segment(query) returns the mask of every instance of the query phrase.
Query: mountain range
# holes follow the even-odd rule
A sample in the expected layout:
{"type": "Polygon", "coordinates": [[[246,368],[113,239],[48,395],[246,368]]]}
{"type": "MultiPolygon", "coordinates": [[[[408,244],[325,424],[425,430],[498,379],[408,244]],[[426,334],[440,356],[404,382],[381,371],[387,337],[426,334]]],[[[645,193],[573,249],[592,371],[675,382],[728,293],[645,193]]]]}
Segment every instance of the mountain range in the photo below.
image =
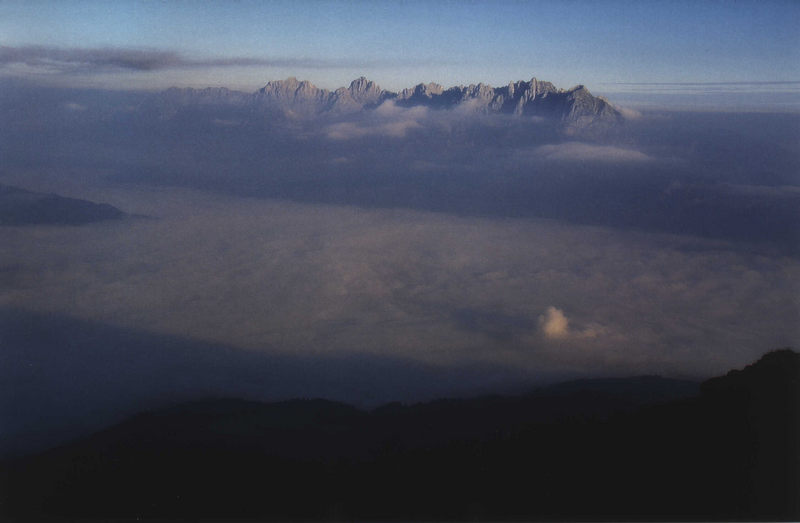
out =
{"type": "Polygon", "coordinates": [[[482,84],[446,88],[436,83],[421,84],[395,92],[382,89],[374,82],[362,77],[352,81],[349,87],[341,87],[332,91],[317,87],[308,81],[298,81],[294,76],[285,80],[268,82],[264,87],[250,94],[225,88],[172,88],[158,94],[150,103],[165,116],[172,114],[181,106],[198,105],[231,105],[296,118],[316,118],[326,116],[341,116],[373,109],[388,101],[402,107],[426,107],[436,109],[462,108],[475,113],[533,116],[556,120],[570,126],[585,127],[616,124],[623,120],[622,113],[602,97],[594,97],[585,86],[581,85],[566,90],[557,88],[551,83],[537,80],[511,82],[506,86],[498,87],[482,84]]]}

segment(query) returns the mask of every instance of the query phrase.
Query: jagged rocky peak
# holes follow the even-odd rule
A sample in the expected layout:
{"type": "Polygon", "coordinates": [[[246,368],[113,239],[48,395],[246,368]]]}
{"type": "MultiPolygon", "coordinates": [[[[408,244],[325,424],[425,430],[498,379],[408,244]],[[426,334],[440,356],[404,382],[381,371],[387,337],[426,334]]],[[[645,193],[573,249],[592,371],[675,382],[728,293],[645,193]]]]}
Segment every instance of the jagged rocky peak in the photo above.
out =
{"type": "Polygon", "coordinates": [[[418,98],[425,98],[429,99],[441,95],[444,91],[444,87],[436,83],[431,83],[425,84],[421,83],[411,88],[407,88],[402,90],[397,98],[404,100],[418,98]]]}
{"type": "Polygon", "coordinates": [[[348,89],[351,94],[366,93],[373,93],[375,92],[380,93],[381,91],[380,87],[374,82],[362,76],[352,81],[348,89]]]}
{"type": "Polygon", "coordinates": [[[302,81],[298,81],[295,77],[290,77],[285,80],[280,81],[270,81],[264,87],[259,90],[259,93],[272,95],[274,96],[288,98],[301,98],[318,95],[322,90],[319,89],[310,82],[306,80],[302,81]]]}
{"type": "Polygon", "coordinates": [[[495,89],[489,85],[481,83],[475,85],[472,84],[467,87],[466,92],[470,97],[485,98],[492,98],[495,94],[495,89]]]}
{"type": "Polygon", "coordinates": [[[341,87],[335,90],[331,95],[329,104],[327,110],[335,114],[344,114],[356,112],[366,109],[374,108],[390,95],[374,82],[362,76],[357,79],[353,80],[347,88],[341,87]]]}
{"type": "Polygon", "coordinates": [[[255,93],[253,101],[255,109],[281,113],[287,116],[308,118],[318,115],[329,109],[332,103],[333,93],[325,89],[316,88],[309,80],[299,81],[294,77],[290,77],[285,80],[268,82],[265,86],[255,93]]]}
{"type": "Polygon", "coordinates": [[[444,89],[440,84],[434,83],[433,82],[426,84],[420,84],[415,87],[415,92],[430,97],[440,95],[443,93],[444,89]]]}
{"type": "Polygon", "coordinates": [[[623,115],[612,104],[602,97],[594,97],[585,86],[579,85],[567,91],[567,110],[562,118],[567,121],[579,127],[588,125],[597,122],[617,123],[623,121],[623,115]]]}
{"type": "Polygon", "coordinates": [[[347,91],[348,91],[351,98],[355,101],[363,103],[374,103],[382,98],[384,91],[374,82],[362,76],[362,77],[352,81],[347,91]]]}
{"type": "Polygon", "coordinates": [[[528,84],[532,87],[532,91],[537,95],[542,95],[547,94],[553,92],[559,92],[559,89],[554,86],[551,82],[537,80],[534,76],[528,84]]]}

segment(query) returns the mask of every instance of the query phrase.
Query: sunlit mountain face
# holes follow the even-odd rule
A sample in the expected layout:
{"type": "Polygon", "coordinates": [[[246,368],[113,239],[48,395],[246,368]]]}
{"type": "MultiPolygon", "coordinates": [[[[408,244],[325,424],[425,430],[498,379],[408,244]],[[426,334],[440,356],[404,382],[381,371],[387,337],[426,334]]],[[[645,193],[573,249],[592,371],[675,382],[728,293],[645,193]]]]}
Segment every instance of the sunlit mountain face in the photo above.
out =
{"type": "MultiPolygon", "coordinates": [[[[224,520],[226,501],[249,508],[240,517],[299,518],[610,519],[618,506],[610,491],[587,488],[619,464],[619,484],[631,489],[628,519],[798,519],[789,495],[797,479],[796,418],[796,349],[800,342],[800,100],[796,28],[800,7],[783,3],[689,6],[480,3],[460,5],[258,4],[210,2],[196,8],[125,1],[116,5],[0,2],[0,299],[0,460],[24,487],[2,486],[3,499],[26,499],[12,510],[19,518],[134,517],[139,507],[108,478],[146,478],[164,455],[167,478],[208,448],[219,474],[249,470],[211,511],[224,520]],[[317,473],[319,501],[310,512],[292,512],[288,494],[276,512],[262,511],[244,498],[263,487],[247,462],[277,467],[291,478],[317,473]],[[429,472],[452,466],[446,497],[424,497],[406,512],[386,510],[391,498],[360,481],[361,474],[412,479],[416,467],[429,472]],[[512,484],[465,483],[469,467],[502,476],[518,451],[531,464],[543,458],[553,482],[540,476],[512,484]],[[682,484],[671,512],[662,497],[643,488],[656,474],[645,463],[663,471],[658,488],[682,484]],[[107,483],[105,505],[93,513],[77,493],[107,483]],[[576,512],[558,512],[574,479],[587,502],[576,512]],[[344,471],[349,480],[323,496],[320,484],[344,471]],[[524,492],[539,491],[540,512],[525,509],[524,492]],[[372,496],[359,510],[344,485],[372,496]],[[603,447],[624,453],[620,462],[599,455],[603,447]],[[706,499],[694,491],[710,481],[717,485],[706,499]],[[765,477],[785,478],[771,494],[765,477]],[[714,443],[729,431],[740,435],[721,446],[714,443]],[[585,446],[578,427],[599,438],[585,446]],[[658,458],[645,442],[669,447],[658,458]],[[96,464],[80,478],[78,462],[96,464]],[[545,460],[540,445],[555,446],[545,460]]],[[[158,519],[192,517],[212,494],[197,474],[181,502],[164,501],[161,482],[144,496],[158,519]]]]}

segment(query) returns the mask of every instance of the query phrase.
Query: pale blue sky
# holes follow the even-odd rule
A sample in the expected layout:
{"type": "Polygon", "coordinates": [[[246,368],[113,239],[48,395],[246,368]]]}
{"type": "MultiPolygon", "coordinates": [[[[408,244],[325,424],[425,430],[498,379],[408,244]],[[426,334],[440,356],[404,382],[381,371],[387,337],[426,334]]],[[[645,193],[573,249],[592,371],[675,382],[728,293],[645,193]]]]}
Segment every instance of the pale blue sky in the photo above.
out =
{"type": "MultiPolygon", "coordinates": [[[[0,1],[0,46],[17,48],[27,46],[92,49],[110,48],[172,51],[187,60],[246,58],[260,61],[253,65],[210,66],[197,63],[151,70],[96,70],[92,68],[43,75],[39,65],[0,62],[0,74],[22,74],[74,84],[110,87],[161,88],[171,85],[223,85],[252,90],[269,80],[293,75],[333,89],[362,74],[393,90],[429,80],[447,85],[484,82],[498,85],[535,76],[565,88],[582,82],[597,92],[629,92],[632,88],[618,83],[800,81],[800,1],[629,2],[625,1],[500,2],[398,1],[391,2],[251,1],[204,2],[132,1],[0,1]]],[[[777,91],[797,91],[798,83],[774,85],[777,91]]]]}

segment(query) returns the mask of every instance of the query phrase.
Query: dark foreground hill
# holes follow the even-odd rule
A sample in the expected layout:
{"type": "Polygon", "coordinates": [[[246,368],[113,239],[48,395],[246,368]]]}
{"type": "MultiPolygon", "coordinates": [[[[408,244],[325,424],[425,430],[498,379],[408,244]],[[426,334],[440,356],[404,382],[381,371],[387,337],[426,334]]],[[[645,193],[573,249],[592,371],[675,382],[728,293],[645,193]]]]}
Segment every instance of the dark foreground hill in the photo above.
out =
{"type": "Polygon", "coordinates": [[[6,517],[21,519],[129,518],[294,520],[299,519],[543,519],[794,520],[800,516],[798,493],[798,396],[800,392],[800,356],[791,350],[769,352],[754,365],[705,382],[699,395],[692,396],[692,386],[653,378],[576,382],[523,396],[440,401],[410,406],[392,404],[367,412],[339,403],[313,399],[268,404],[231,400],[202,401],[140,415],[100,433],[44,453],[5,464],[2,510],[6,517]]]}

